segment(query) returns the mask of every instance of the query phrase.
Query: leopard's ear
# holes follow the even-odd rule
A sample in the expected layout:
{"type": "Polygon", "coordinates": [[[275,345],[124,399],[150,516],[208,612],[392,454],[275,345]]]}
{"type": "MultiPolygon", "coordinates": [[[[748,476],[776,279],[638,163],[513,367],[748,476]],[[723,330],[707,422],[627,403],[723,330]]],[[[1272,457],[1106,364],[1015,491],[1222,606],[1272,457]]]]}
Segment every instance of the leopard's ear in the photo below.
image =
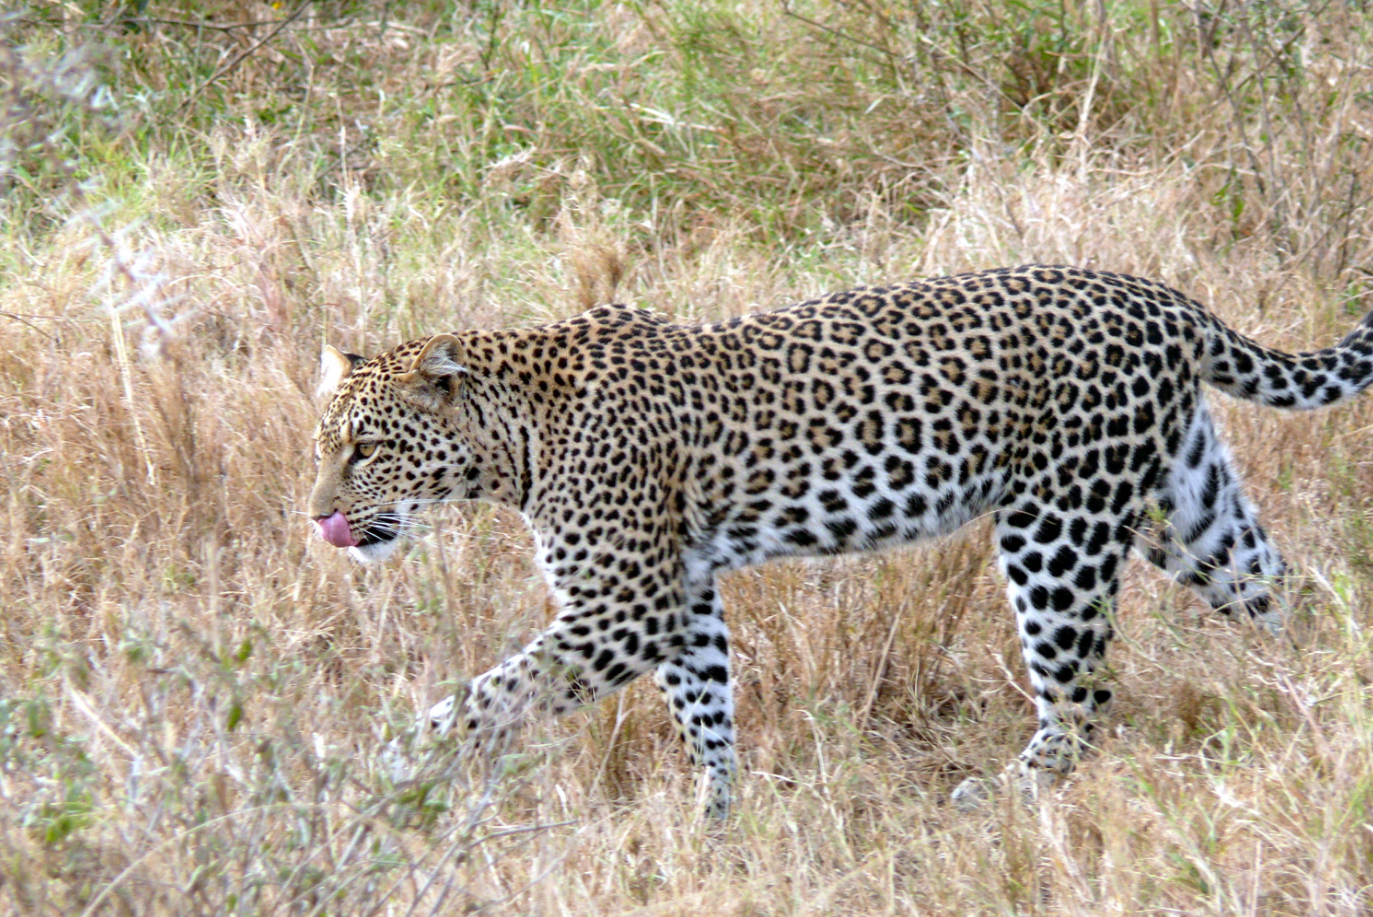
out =
{"type": "Polygon", "coordinates": [[[345,353],[327,344],[321,353],[321,378],[316,393],[317,398],[325,398],[333,394],[345,378],[349,376],[357,366],[366,361],[366,358],[356,354],[345,353]]]}
{"type": "Polygon", "coordinates": [[[399,378],[407,387],[408,393],[428,409],[435,410],[448,401],[456,389],[461,377],[469,372],[464,362],[464,350],[462,342],[452,334],[439,334],[429,339],[414,360],[409,371],[399,378]]]}

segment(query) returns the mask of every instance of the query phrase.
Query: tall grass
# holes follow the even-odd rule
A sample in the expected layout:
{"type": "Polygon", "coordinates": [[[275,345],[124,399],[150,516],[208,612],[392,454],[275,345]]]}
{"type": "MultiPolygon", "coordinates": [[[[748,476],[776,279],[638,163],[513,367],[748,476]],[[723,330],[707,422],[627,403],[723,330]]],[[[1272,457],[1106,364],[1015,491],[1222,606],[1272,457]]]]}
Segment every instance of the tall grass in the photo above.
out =
{"type": "Polygon", "coordinates": [[[716,319],[852,284],[1035,260],[1069,262],[1154,276],[1196,295],[1239,329],[1290,350],[1331,342],[1372,306],[1373,23],[1360,3],[952,2],[942,4],[657,2],[96,4],[39,2],[0,21],[0,610],[0,910],[24,914],[602,914],[1362,914],[1373,908],[1373,713],[1370,708],[1373,541],[1368,403],[1295,418],[1222,403],[1219,412],[1255,500],[1293,567],[1290,627],[1278,641],[1214,619],[1187,594],[1136,564],[1127,578],[1110,665],[1119,697],[1100,751],[1042,807],[1005,799],[970,817],[946,803],[953,785],[1013,758],[1032,728],[1015,638],[984,527],[937,545],[866,558],[780,563],[727,576],[723,587],[736,645],[743,801],[729,825],[701,826],[691,816],[692,777],[653,690],[637,684],[589,712],[531,729],[497,782],[438,766],[419,783],[394,785],[376,764],[376,748],[424,707],[523,643],[551,613],[518,518],[480,505],[446,510],[398,563],[363,570],[312,540],[303,509],[310,482],[315,360],[324,341],[368,354],[437,329],[540,323],[616,297],[686,320],[716,319]]]}

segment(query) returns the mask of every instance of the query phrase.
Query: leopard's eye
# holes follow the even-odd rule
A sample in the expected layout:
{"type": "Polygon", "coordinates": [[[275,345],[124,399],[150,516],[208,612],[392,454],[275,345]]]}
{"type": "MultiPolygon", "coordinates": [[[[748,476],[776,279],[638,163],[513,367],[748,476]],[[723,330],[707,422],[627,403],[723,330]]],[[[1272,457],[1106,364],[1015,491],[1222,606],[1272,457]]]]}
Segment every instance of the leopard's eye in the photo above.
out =
{"type": "Polygon", "coordinates": [[[358,443],[355,447],[353,458],[354,462],[365,460],[371,458],[376,452],[379,444],[376,442],[366,442],[362,443],[358,443]]]}

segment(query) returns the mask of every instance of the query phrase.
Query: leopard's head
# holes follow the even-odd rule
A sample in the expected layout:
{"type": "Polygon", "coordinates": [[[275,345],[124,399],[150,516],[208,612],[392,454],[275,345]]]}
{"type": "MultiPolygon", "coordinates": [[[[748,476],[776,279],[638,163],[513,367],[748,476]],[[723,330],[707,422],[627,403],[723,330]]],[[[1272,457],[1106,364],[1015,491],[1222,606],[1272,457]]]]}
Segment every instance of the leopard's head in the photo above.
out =
{"type": "Polygon", "coordinates": [[[328,398],[315,434],[318,470],[308,509],[320,536],[333,546],[350,549],[353,556],[365,562],[381,561],[393,552],[418,511],[430,504],[480,496],[482,471],[474,438],[481,438],[480,410],[474,410],[464,390],[469,378],[462,340],[452,335],[444,334],[406,344],[372,359],[326,347],[323,351],[320,396],[328,398]]]}

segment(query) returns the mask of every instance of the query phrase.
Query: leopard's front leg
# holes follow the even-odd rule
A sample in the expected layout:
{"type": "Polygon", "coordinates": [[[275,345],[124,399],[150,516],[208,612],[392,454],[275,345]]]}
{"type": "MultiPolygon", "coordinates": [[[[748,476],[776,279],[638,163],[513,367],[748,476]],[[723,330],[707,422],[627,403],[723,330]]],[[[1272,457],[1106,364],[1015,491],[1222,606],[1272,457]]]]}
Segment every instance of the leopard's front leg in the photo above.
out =
{"type": "Polygon", "coordinates": [[[517,730],[521,719],[533,707],[547,708],[560,715],[578,706],[570,698],[570,687],[560,701],[554,688],[557,679],[548,676],[549,662],[543,649],[547,633],[535,640],[521,652],[474,679],[457,693],[434,705],[416,721],[416,739],[446,737],[457,727],[469,750],[486,755],[504,749],[517,730]]]}
{"type": "Polygon", "coordinates": [[[677,655],[658,666],[656,677],[693,764],[701,768],[706,813],[720,819],[728,814],[737,770],[729,655],[729,630],[724,621],[720,600],[712,577],[688,587],[688,621],[685,644],[677,655]]]}
{"type": "MultiPolygon", "coordinates": [[[[456,731],[460,742],[458,753],[485,756],[503,751],[530,708],[546,709],[558,716],[597,700],[652,669],[681,657],[694,633],[677,555],[667,548],[635,557],[607,552],[569,551],[554,538],[541,540],[539,557],[560,610],[552,625],[516,655],[473,680],[466,690],[431,707],[416,723],[415,744],[456,731]]],[[[402,740],[398,739],[387,748],[396,776],[406,776],[402,740]]]]}
{"type": "MultiPolygon", "coordinates": [[[[392,740],[387,753],[397,779],[410,775],[404,757],[405,737],[417,748],[456,732],[460,742],[458,753],[484,759],[508,749],[523,719],[532,709],[546,710],[560,716],[607,695],[655,666],[655,658],[624,652],[626,640],[612,637],[621,632],[582,624],[580,616],[564,611],[553,625],[519,653],[472,680],[462,691],[436,704],[417,719],[413,735],[392,740]]],[[[676,633],[667,642],[677,644],[684,638],[676,633]]]]}
{"type": "Polygon", "coordinates": [[[491,754],[507,748],[525,712],[537,703],[541,695],[540,684],[547,681],[537,655],[542,636],[523,651],[462,686],[458,692],[435,704],[417,718],[412,729],[389,742],[383,753],[383,764],[395,781],[410,779],[415,775],[417,756],[430,752],[458,728],[458,756],[488,760],[491,754]]]}

